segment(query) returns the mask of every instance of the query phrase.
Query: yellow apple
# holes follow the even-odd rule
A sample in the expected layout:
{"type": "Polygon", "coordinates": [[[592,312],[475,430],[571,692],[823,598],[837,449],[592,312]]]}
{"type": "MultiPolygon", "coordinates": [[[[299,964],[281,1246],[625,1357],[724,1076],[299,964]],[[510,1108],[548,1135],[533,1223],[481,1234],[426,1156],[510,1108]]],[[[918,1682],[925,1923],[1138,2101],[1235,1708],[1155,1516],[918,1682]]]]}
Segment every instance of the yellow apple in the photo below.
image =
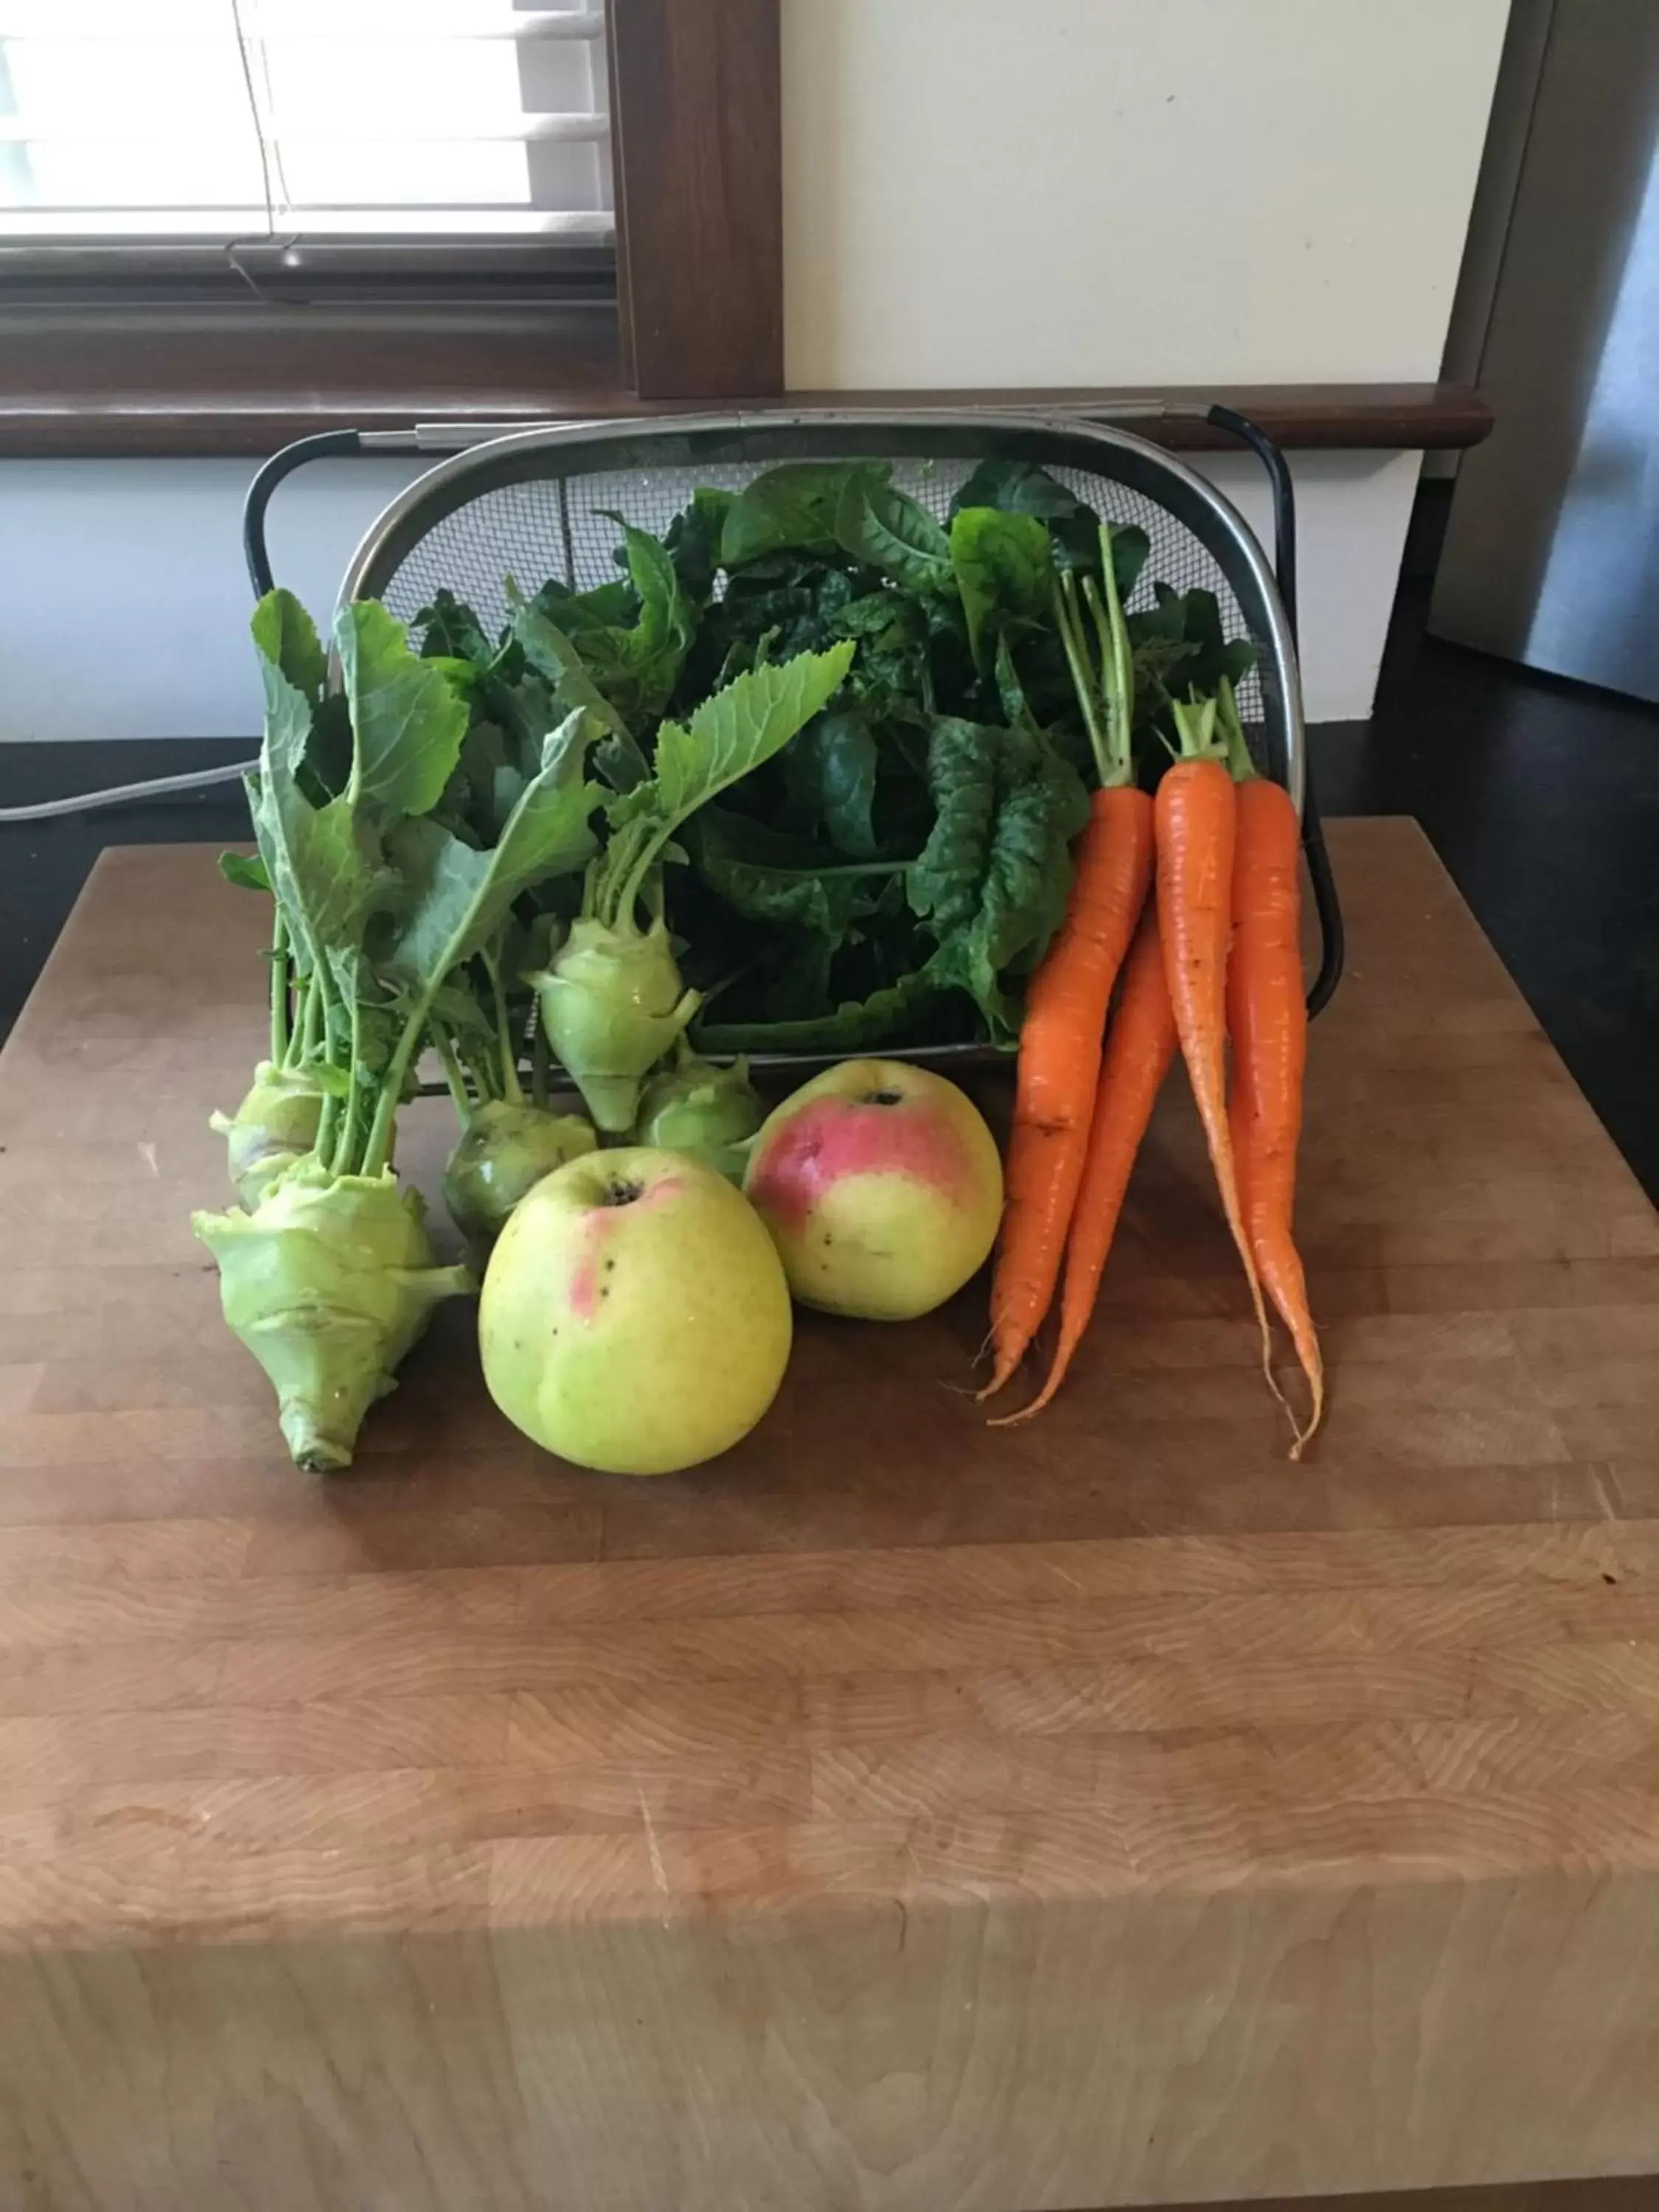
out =
{"type": "Polygon", "coordinates": [[[790,1350],[793,1314],[782,1268],[765,1228],[743,1196],[714,1169],[686,1156],[647,1147],[596,1152],[572,1161],[537,1182],[513,1212],[490,1256],[479,1306],[480,1346],[486,1383],[498,1407],[538,1444],[577,1465],[612,1473],[655,1475],[690,1468],[732,1447],[764,1415],[781,1382],[790,1350]]]}
{"type": "Polygon", "coordinates": [[[1003,1202],[1001,1163],[994,1140],[975,1106],[955,1085],[922,1068],[893,1061],[866,1060],[842,1063],[805,1085],[772,1112],[754,1141],[744,1189],[773,1234],[793,1294],[803,1303],[833,1312],[877,1319],[905,1320],[927,1313],[954,1294],[985,1262],[998,1232],[1003,1202]]]}

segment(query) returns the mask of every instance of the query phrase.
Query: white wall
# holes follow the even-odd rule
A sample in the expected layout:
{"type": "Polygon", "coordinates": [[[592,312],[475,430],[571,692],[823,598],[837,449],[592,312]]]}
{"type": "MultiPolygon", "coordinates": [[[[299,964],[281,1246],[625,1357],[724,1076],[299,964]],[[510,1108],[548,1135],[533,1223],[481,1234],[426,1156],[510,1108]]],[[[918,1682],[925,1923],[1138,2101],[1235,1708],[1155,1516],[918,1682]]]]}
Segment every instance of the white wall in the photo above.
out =
{"type": "MultiPolygon", "coordinates": [[[[1431,381],[1438,373],[1510,0],[782,0],[787,376],[793,388],[1220,386],[1249,382],[1431,381]]],[[[1369,713],[1418,471],[1415,455],[1297,456],[1303,543],[1303,637],[1308,712],[1320,720],[1369,713]]],[[[1230,463],[1218,475],[1255,500],[1256,476],[1230,463]]]]}
{"type": "Polygon", "coordinates": [[[1437,373],[1508,10],[1505,0],[782,0],[787,380],[798,388],[1431,380],[1437,373]]]}
{"type": "MultiPolygon", "coordinates": [[[[257,464],[243,459],[0,461],[0,739],[234,736],[254,733],[259,724],[258,684],[246,628],[252,599],[240,548],[242,500],[257,464]]],[[[269,513],[269,542],[274,573],[325,621],[351,551],[366,526],[420,465],[378,459],[315,462],[277,491],[269,513]]]]}

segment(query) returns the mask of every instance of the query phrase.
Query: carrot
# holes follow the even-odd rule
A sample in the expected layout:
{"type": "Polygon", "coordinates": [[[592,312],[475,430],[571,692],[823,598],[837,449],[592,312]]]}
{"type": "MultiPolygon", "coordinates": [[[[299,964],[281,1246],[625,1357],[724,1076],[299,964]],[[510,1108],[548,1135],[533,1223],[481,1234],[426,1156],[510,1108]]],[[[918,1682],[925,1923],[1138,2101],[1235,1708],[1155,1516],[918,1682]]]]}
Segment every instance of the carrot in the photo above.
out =
{"type": "Polygon", "coordinates": [[[1039,1395],[1017,1413],[1002,1417],[992,1425],[1015,1425],[1034,1416],[1052,1401],[1091,1320],[1135,1158],[1177,1042],[1155,904],[1149,902],[1125,966],[1121,995],[1109,1030],[1084,1169],[1066,1254],[1059,1337],[1047,1379],[1039,1395]]]}
{"type": "Polygon", "coordinates": [[[1237,786],[1237,832],[1232,889],[1234,939],[1227,986],[1227,1021],[1233,1052],[1233,1089],[1229,1117],[1244,1224],[1261,1281],[1288,1330],[1310,1389],[1311,1410],[1291,1451],[1297,1457],[1322,1420],[1324,1396],[1322,1361],[1292,1231],[1297,1153],[1301,1124],[1308,1023],[1299,942],[1300,830],[1294,807],[1282,787],[1255,775],[1229,694],[1224,692],[1223,715],[1227,721],[1237,786]]]}
{"type": "Polygon", "coordinates": [[[1173,708],[1182,750],[1159,783],[1155,803],[1157,901],[1167,979],[1181,1045],[1226,1218],[1245,1271],[1262,1343],[1264,1365],[1271,1388],[1282,1398],[1271,1370],[1271,1336],[1256,1265],[1243,1216],[1226,1109],[1225,1081],[1226,987],[1237,830],[1237,787],[1228,769],[1226,743],[1216,738],[1217,702],[1213,699],[1173,708]]]}
{"type": "Polygon", "coordinates": [[[1052,1302],[1084,1168],[1107,1012],[1120,968],[1146,897],[1152,869],[1152,802],[1134,787],[1131,741],[1133,672],[1127,629],[1115,575],[1109,530],[1102,528],[1102,588],[1067,570],[1054,586],[1055,616],[1096,757],[1101,783],[1073,854],[1074,875],[1065,917],[1029,987],[1020,1041],[1015,1110],[1006,1170],[1006,1203],[991,1300],[992,1375],[978,1395],[981,1400],[1000,1390],[1012,1377],[1052,1302]],[[1101,667],[1097,680],[1083,616],[1085,605],[1098,637],[1101,667]]]}

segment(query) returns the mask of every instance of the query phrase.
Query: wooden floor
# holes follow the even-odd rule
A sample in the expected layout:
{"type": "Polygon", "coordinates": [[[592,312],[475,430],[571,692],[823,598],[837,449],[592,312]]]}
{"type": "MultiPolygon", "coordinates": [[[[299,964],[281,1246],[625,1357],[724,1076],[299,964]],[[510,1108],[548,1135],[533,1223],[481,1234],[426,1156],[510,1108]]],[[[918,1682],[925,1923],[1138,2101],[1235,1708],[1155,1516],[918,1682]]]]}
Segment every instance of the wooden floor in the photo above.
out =
{"type": "MultiPolygon", "coordinates": [[[[1215,2201],[1659,2168],[1659,1224],[1414,829],[1381,820],[1334,824],[1352,971],[1316,1036],[1301,1229],[1332,1374],[1331,1422],[1309,1465],[1289,1464],[1180,1085],[1160,1105],[1078,1383],[1029,1431],[988,1433],[963,1387],[984,1324],[978,1295],[904,1331],[807,1320],[775,1411],[738,1453],[693,1477],[630,1484],[562,1469],[509,1432],[483,1397],[465,1309],[448,1310],[366,1433],[360,1470],[320,1485],[285,1465],[263,1378],[222,1329],[189,1206],[219,1201],[223,1164],[204,1116],[236,1099],[260,1042],[258,906],[221,885],[206,852],[107,854],[0,1066],[0,2205],[314,2212],[935,2212],[1215,2201]]],[[[411,1116],[403,1164],[428,1184],[447,1135],[441,1110],[411,1116]]],[[[1514,2191],[1478,2212],[1559,2212],[1514,2191]]]]}

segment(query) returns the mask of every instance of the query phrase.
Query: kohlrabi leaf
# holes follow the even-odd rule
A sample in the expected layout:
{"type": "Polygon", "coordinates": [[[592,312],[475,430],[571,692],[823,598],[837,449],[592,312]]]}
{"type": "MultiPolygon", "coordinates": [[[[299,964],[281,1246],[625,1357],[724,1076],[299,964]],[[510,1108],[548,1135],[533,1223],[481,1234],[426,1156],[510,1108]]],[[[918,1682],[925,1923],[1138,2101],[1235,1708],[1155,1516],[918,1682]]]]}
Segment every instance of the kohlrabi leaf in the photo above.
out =
{"type": "Polygon", "coordinates": [[[949,542],[951,562],[966,618],[970,651],[982,672],[993,667],[999,639],[1017,636],[1048,619],[1052,572],[1048,528],[1034,515],[979,507],[961,508],[952,518],[949,542]]]}
{"type": "Polygon", "coordinates": [[[264,861],[257,856],[248,856],[228,851],[218,855],[218,866],[225,880],[235,886],[258,891],[269,892],[273,889],[264,861]]]}
{"type": "Polygon", "coordinates": [[[388,814],[423,815],[437,804],[454,768],[469,722],[466,703],[448,678],[411,650],[405,629],[375,602],[358,602],[338,611],[334,634],[353,730],[353,764],[345,797],[353,806],[367,799],[388,814]]]}
{"type": "Polygon", "coordinates": [[[312,733],[313,708],[277,665],[261,653],[260,666],[267,707],[259,772],[249,783],[251,805],[261,860],[308,968],[331,949],[356,942],[365,919],[386,887],[371,832],[347,799],[337,799],[319,808],[307,794],[302,776],[312,733]]]}
{"type": "Polygon", "coordinates": [[[320,698],[327,681],[327,657],[309,615],[291,592],[277,588],[266,594],[257,605],[251,625],[256,647],[313,705],[320,698]]]}
{"type": "Polygon", "coordinates": [[[629,790],[649,774],[648,763],[623,719],[591,678],[575,644],[536,602],[517,604],[513,613],[512,630],[530,664],[552,685],[556,702],[566,714],[580,708],[604,734],[594,760],[615,790],[629,790]]]}
{"type": "Polygon", "coordinates": [[[635,809],[653,814],[668,832],[714,796],[772,757],[826,706],[845,678],[855,649],[848,641],[822,653],[802,653],[786,662],[746,672],[698,706],[684,726],[665,721],[659,730],[652,782],[619,802],[618,819],[632,819],[635,809]]]}
{"type": "Polygon", "coordinates": [[[842,548],[856,560],[881,570],[912,592],[927,595],[949,589],[951,571],[951,543],[943,529],[918,503],[881,478],[860,471],[848,474],[836,511],[836,532],[842,548]]]}
{"type": "Polygon", "coordinates": [[[388,842],[404,881],[408,902],[387,968],[401,982],[428,989],[488,942],[520,892],[545,878],[584,866],[594,847],[588,820],[601,794],[584,776],[585,757],[592,733],[578,711],[548,738],[541,770],[526,787],[494,848],[482,851],[464,842],[434,822],[417,817],[401,825],[388,842]]]}

